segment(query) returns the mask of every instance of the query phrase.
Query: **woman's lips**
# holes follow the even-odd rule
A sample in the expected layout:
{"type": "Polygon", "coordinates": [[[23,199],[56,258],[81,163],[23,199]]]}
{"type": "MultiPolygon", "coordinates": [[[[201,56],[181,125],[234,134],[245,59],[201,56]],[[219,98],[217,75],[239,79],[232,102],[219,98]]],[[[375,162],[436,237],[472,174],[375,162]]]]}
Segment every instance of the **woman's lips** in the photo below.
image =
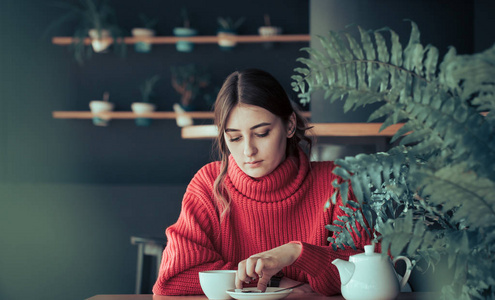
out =
{"type": "Polygon", "coordinates": [[[262,160],[257,160],[259,161],[247,162],[246,161],[246,165],[249,167],[254,168],[260,166],[260,165],[262,162],[262,160]]]}

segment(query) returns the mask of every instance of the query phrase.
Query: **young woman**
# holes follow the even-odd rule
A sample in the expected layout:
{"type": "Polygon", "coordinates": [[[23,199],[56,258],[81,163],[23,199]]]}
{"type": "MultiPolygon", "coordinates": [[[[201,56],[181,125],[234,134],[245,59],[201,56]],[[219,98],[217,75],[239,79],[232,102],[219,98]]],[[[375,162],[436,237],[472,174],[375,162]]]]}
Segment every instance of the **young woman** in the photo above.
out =
{"type": "MultiPolygon", "coordinates": [[[[332,162],[310,162],[300,144],[305,143],[307,151],[311,151],[311,139],[307,137],[308,123],[293,107],[285,91],[275,78],[262,70],[251,69],[232,73],[225,81],[215,103],[215,122],[219,130],[217,141],[222,160],[208,164],[198,171],[190,183],[184,196],[181,213],[177,222],[166,230],[168,243],[164,251],[158,279],[152,289],[155,294],[168,295],[203,294],[199,282],[198,272],[206,270],[237,269],[236,284],[238,288],[248,285],[255,286],[264,291],[268,285],[291,286],[299,282],[308,283],[298,288],[299,292],[316,292],[326,295],[340,293],[340,283],[338,271],[331,263],[336,258],[347,259],[351,255],[361,252],[350,249],[334,251],[327,240],[330,233],[323,227],[344,214],[337,204],[325,209],[325,204],[334,191],[331,182],[338,177],[331,173],[335,166],[332,162]]],[[[353,236],[356,247],[360,250],[370,241],[363,230],[360,238],[353,236]]]]}

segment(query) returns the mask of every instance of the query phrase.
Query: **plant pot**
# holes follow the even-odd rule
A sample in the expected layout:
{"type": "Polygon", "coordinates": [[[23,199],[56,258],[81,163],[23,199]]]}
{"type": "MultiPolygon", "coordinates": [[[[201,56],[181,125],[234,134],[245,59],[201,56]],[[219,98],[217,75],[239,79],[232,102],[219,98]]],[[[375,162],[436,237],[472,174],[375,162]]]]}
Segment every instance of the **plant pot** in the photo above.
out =
{"type": "Polygon", "coordinates": [[[132,28],[131,32],[133,36],[140,39],[139,41],[134,44],[134,48],[136,52],[143,53],[149,53],[151,50],[152,44],[147,40],[151,37],[155,36],[155,31],[147,28],[132,28]]]}
{"type": "Polygon", "coordinates": [[[235,38],[237,35],[236,31],[231,30],[227,30],[221,29],[222,30],[218,30],[217,34],[218,40],[218,44],[222,50],[229,51],[236,47],[237,42],[236,42],[235,38]]]}
{"type": "MultiPolygon", "coordinates": [[[[197,34],[197,30],[189,28],[183,27],[177,27],[173,29],[173,31],[174,35],[180,37],[187,37],[196,36],[197,34]]],[[[187,41],[179,41],[176,43],[176,47],[177,51],[182,52],[191,52],[194,48],[194,43],[187,41]]]]}
{"type": "Polygon", "coordinates": [[[106,101],[98,100],[92,100],[94,101],[90,101],[89,106],[93,115],[93,124],[97,126],[107,126],[110,119],[110,118],[100,115],[100,113],[113,111],[114,107],[114,104],[110,102],[106,101]]]}
{"type": "Polygon", "coordinates": [[[185,114],[186,112],[182,106],[180,104],[176,103],[174,105],[173,103],[173,108],[176,114],[177,114],[176,119],[176,123],[178,127],[183,127],[192,126],[193,124],[193,119],[185,114]]]}
{"type": "Polygon", "coordinates": [[[259,35],[264,36],[271,36],[278,35],[282,33],[282,29],[280,27],[270,26],[262,26],[258,28],[258,31],[259,35]]]}
{"type": "MultiPolygon", "coordinates": [[[[259,35],[265,37],[279,35],[282,33],[282,29],[281,27],[269,26],[262,26],[258,28],[258,31],[259,35]]],[[[265,48],[272,48],[274,44],[274,42],[265,42],[264,44],[265,48]]]]}
{"type": "Polygon", "coordinates": [[[112,40],[110,31],[105,29],[98,30],[96,29],[91,29],[88,33],[91,39],[91,42],[94,52],[98,53],[105,52],[109,47],[112,43],[112,40]]]}
{"type": "MultiPolygon", "coordinates": [[[[144,114],[154,112],[156,109],[156,105],[150,103],[140,102],[135,102],[131,104],[131,108],[134,113],[138,115],[140,114],[144,114]]],[[[147,126],[151,125],[151,119],[149,118],[143,118],[139,117],[135,119],[135,122],[137,126],[147,126]]]]}

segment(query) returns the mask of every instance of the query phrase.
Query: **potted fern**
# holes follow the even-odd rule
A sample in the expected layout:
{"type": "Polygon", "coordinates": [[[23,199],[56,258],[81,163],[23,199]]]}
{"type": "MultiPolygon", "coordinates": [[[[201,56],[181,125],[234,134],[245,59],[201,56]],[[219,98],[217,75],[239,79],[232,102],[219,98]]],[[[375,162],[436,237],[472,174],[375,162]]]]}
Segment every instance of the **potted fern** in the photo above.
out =
{"type": "Polygon", "coordinates": [[[142,24],[142,27],[136,27],[131,30],[131,34],[135,37],[139,39],[134,45],[135,51],[141,53],[149,53],[151,50],[152,44],[148,41],[150,37],[155,36],[155,32],[154,28],[159,20],[155,18],[152,19],[148,17],[143,13],[139,13],[139,18],[142,24]]]}
{"type": "Polygon", "coordinates": [[[77,4],[63,2],[57,3],[55,5],[66,10],[67,12],[50,24],[45,33],[47,34],[56,28],[70,21],[76,21],[77,24],[73,34],[73,41],[71,46],[76,60],[79,64],[83,64],[84,60],[90,57],[93,52],[100,53],[107,52],[110,46],[114,45],[114,51],[118,52],[121,56],[125,56],[126,48],[123,39],[123,32],[117,24],[116,16],[113,8],[109,5],[107,0],[80,0],[77,4]],[[85,40],[89,36],[91,40],[92,50],[86,47],[85,40]]]}
{"type": "MultiPolygon", "coordinates": [[[[157,82],[159,81],[160,77],[159,75],[155,75],[146,79],[140,87],[141,97],[141,102],[135,102],[131,104],[131,108],[134,113],[138,115],[143,114],[150,113],[156,110],[156,105],[151,102],[151,98],[153,94],[153,90],[157,82]]],[[[135,121],[137,126],[149,126],[151,123],[151,119],[138,117],[135,121]]]]}
{"type": "Polygon", "coordinates": [[[304,67],[296,68],[292,85],[303,103],[309,102],[313,91],[322,90],[329,101],[345,101],[344,109],[348,110],[373,103],[382,105],[369,116],[370,121],[384,117],[383,128],[401,122],[405,123],[391,139],[400,143],[386,152],[348,157],[335,161],[339,166],[334,172],[344,179],[341,183],[333,182],[346,205],[343,209],[350,215],[327,225],[328,229],[337,233],[336,239],[330,239],[335,248],[354,245],[348,234],[356,223],[369,224],[375,231],[374,238],[381,243],[382,252],[393,256],[406,255],[418,265],[430,266],[437,264],[440,258],[447,260],[453,279],[441,288],[443,299],[493,299],[495,294],[495,119],[493,111],[495,107],[495,45],[483,52],[470,55],[458,55],[452,47],[441,60],[438,49],[431,45],[423,46],[420,42],[420,33],[415,23],[411,22],[412,28],[408,43],[405,47],[400,43],[398,35],[391,29],[368,31],[358,27],[359,39],[348,33],[344,35],[331,31],[328,35],[318,37],[324,49],[304,48],[312,59],[298,58],[304,67]],[[350,185],[356,200],[347,200],[350,185]]]}
{"type": "Polygon", "coordinates": [[[227,51],[231,50],[236,46],[237,42],[235,38],[238,32],[238,29],[242,24],[245,20],[244,16],[236,21],[229,17],[226,18],[222,17],[218,17],[217,20],[219,27],[217,31],[218,43],[221,49],[227,51]]]}

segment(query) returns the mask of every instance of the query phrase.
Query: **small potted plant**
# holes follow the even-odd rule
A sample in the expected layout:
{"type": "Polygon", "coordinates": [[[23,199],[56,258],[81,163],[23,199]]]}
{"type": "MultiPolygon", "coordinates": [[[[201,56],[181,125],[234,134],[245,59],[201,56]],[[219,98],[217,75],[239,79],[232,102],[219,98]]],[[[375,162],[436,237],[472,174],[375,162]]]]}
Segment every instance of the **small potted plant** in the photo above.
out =
{"type": "Polygon", "coordinates": [[[93,119],[93,124],[97,126],[107,126],[110,119],[110,118],[103,113],[108,112],[109,112],[113,111],[114,107],[113,103],[109,102],[109,94],[108,92],[104,92],[103,96],[103,100],[94,100],[90,101],[89,106],[93,116],[92,121],[93,119]]]}
{"type": "MultiPolygon", "coordinates": [[[[267,13],[264,16],[264,26],[259,26],[258,31],[259,35],[263,37],[268,37],[278,35],[282,33],[282,28],[280,27],[272,26],[271,24],[270,17],[267,13]]],[[[267,42],[263,45],[268,48],[272,47],[274,43],[272,42],[267,42]]]]}
{"type": "Polygon", "coordinates": [[[159,19],[153,18],[149,18],[143,13],[139,14],[139,18],[142,23],[143,27],[137,27],[132,29],[131,32],[133,36],[139,39],[134,45],[135,51],[141,53],[149,53],[151,50],[151,43],[147,40],[151,37],[155,36],[156,33],[154,29],[159,19]]]}
{"type": "Polygon", "coordinates": [[[223,50],[232,50],[236,46],[237,42],[235,38],[238,32],[237,31],[242,24],[246,19],[243,17],[234,22],[232,18],[228,17],[226,18],[218,17],[217,22],[218,20],[219,27],[217,31],[218,41],[219,46],[223,50]]]}
{"type": "MultiPolygon", "coordinates": [[[[197,30],[190,27],[191,26],[190,21],[189,15],[187,10],[184,6],[181,11],[181,15],[183,23],[183,27],[176,27],[173,29],[173,33],[175,36],[182,37],[188,37],[195,36],[198,34],[197,30]]],[[[187,41],[179,41],[176,43],[176,47],[177,51],[182,52],[189,52],[193,51],[194,47],[194,43],[187,41]]]]}
{"type": "Polygon", "coordinates": [[[171,66],[172,80],[172,86],[181,96],[180,104],[184,110],[191,111],[196,109],[201,106],[199,103],[195,103],[196,97],[203,92],[210,83],[210,75],[205,68],[200,67],[194,64],[187,64],[189,65],[177,66],[171,66]]]}
{"type": "Polygon", "coordinates": [[[79,0],[78,4],[74,4],[62,2],[54,5],[67,10],[67,13],[63,15],[58,19],[51,23],[45,32],[46,34],[65,23],[76,20],[77,24],[73,36],[72,48],[76,61],[80,64],[94,52],[99,53],[108,51],[109,46],[114,44],[114,51],[119,52],[122,56],[125,55],[126,48],[123,42],[122,31],[117,24],[116,16],[112,7],[110,7],[107,0],[79,0]],[[92,51],[86,48],[85,40],[88,35],[91,39],[92,51]]]}
{"type": "MultiPolygon", "coordinates": [[[[131,109],[136,115],[150,113],[156,110],[156,105],[151,103],[151,98],[153,94],[153,90],[155,85],[161,77],[159,75],[155,75],[143,81],[145,82],[140,86],[141,98],[142,102],[135,102],[131,104],[131,109]]],[[[136,118],[136,125],[141,126],[149,126],[151,123],[151,119],[147,118],[136,118]]]]}

